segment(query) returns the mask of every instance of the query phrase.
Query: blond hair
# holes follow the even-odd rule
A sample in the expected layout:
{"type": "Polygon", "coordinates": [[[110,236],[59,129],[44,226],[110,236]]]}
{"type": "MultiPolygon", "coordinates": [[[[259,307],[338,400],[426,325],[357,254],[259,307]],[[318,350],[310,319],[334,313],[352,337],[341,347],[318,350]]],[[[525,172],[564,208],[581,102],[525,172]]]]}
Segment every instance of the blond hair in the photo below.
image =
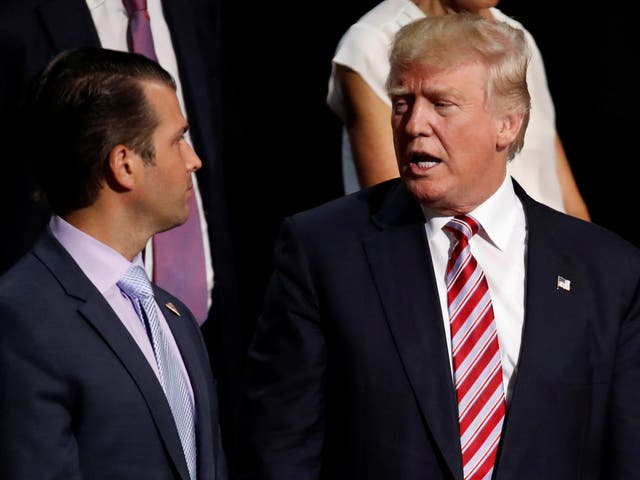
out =
{"type": "Polygon", "coordinates": [[[396,74],[416,65],[450,68],[469,61],[481,61],[489,67],[489,77],[486,94],[488,106],[502,112],[511,112],[523,115],[523,123],[520,132],[509,148],[509,159],[513,158],[523,147],[526,128],[529,119],[530,97],[527,87],[526,74],[529,57],[529,53],[524,32],[503,22],[493,21],[476,14],[462,13],[427,17],[407,24],[397,32],[389,56],[391,68],[387,83],[388,90],[396,74]]]}

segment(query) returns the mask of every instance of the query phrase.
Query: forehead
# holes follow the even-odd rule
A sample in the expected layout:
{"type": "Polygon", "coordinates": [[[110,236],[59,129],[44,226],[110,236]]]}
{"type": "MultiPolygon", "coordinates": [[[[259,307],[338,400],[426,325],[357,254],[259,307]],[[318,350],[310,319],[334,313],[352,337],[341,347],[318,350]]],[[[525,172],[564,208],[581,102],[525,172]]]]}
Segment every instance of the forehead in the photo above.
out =
{"type": "Polygon", "coordinates": [[[160,124],[167,123],[184,123],[185,121],[177,97],[176,92],[171,86],[155,81],[150,81],[142,80],[142,88],[146,99],[149,105],[152,109],[157,117],[160,124]]]}
{"type": "Polygon", "coordinates": [[[488,65],[474,59],[447,66],[419,63],[414,64],[391,72],[389,80],[389,95],[414,92],[418,90],[425,91],[436,89],[478,88],[483,91],[486,89],[489,76],[488,65]]]}

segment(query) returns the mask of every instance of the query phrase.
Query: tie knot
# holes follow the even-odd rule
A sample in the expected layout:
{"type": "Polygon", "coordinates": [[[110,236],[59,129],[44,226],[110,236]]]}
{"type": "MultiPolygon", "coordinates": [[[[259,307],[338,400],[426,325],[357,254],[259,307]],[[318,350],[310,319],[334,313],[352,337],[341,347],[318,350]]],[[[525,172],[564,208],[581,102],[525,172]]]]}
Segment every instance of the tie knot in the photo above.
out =
{"type": "Polygon", "coordinates": [[[463,236],[468,239],[469,239],[480,230],[480,225],[473,217],[466,215],[457,215],[450,220],[445,226],[444,228],[453,233],[453,234],[458,240],[463,236]]]}
{"type": "Polygon", "coordinates": [[[125,8],[129,17],[135,12],[138,11],[147,11],[147,0],[122,0],[125,8]]]}
{"type": "Polygon", "coordinates": [[[118,287],[128,296],[133,299],[141,299],[149,297],[153,297],[153,289],[144,269],[140,266],[132,265],[117,283],[118,287]]]}

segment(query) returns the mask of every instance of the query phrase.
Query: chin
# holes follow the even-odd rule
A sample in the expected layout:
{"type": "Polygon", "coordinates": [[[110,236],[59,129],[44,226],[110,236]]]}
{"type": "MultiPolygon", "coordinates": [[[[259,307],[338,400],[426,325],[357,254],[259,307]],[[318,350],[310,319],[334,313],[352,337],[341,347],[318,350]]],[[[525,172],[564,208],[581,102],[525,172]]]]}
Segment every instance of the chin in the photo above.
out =
{"type": "Polygon", "coordinates": [[[188,217],[188,213],[185,215],[177,216],[170,219],[165,219],[167,220],[165,223],[163,231],[171,230],[172,229],[182,225],[187,221],[188,217]]]}
{"type": "Polygon", "coordinates": [[[432,182],[427,181],[423,178],[418,179],[405,179],[404,182],[408,190],[412,195],[415,198],[422,204],[428,205],[429,204],[438,201],[442,195],[441,189],[434,188],[432,182]]]}
{"type": "Polygon", "coordinates": [[[173,227],[176,227],[182,225],[187,222],[187,221],[189,217],[188,211],[187,214],[183,216],[182,216],[175,221],[173,227]]]}
{"type": "Polygon", "coordinates": [[[176,212],[176,217],[173,219],[177,225],[181,225],[185,223],[188,219],[190,214],[190,209],[188,205],[189,204],[185,205],[181,212],[176,212]]]}

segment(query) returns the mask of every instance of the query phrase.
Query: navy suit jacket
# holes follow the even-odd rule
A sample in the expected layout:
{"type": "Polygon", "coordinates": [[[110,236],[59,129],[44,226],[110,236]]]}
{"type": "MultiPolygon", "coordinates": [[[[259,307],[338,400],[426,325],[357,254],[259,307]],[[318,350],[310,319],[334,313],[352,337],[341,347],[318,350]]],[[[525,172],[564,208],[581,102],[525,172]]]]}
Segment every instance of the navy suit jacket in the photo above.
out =
{"type": "MultiPolygon", "coordinates": [[[[421,209],[399,180],[394,180],[285,219],[275,250],[275,270],[249,355],[248,388],[243,413],[242,479],[326,479],[463,480],[455,395],[436,284],[421,209]]],[[[640,251],[614,234],[598,226],[559,213],[530,199],[516,184],[516,190],[523,203],[528,226],[524,326],[514,388],[503,429],[494,479],[537,480],[640,479],[640,251]],[[558,275],[571,281],[570,290],[558,288],[558,275]]]]}
{"type": "MultiPolygon", "coordinates": [[[[47,230],[31,252],[0,278],[0,478],[15,480],[40,480],[49,478],[109,480],[152,479],[189,480],[188,471],[171,411],[158,379],[135,342],[107,302],[66,251],[47,230]]],[[[190,378],[195,400],[199,479],[227,479],[226,462],[220,439],[216,387],[200,330],[189,310],[177,298],[154,286],[156,299],[170,327],[190,378]],[[180,313],[180,317],[165,306],[172,302],[180,313]]]]}
{"type": "MultiPolygon", "coordinates": [[[[216,0],[162,0],[164,14],[169,27],[178,64],[192,140],[203,165],[197,175],[208,226],[216,284],[212,294],[212,306],[209,317],[202,329],[219,385],[221,400],[223,435],[228,436],[226,443],[231,444],[232,423],[240,387],[243,350],[236,279],[219,141],[219,91],[218,50],[219,21],[216,0]]],[[[3,175],[8,180],[0,190],[0,216],[3,220],[3,231],[11,233],[0,235],[0,272],[5,271],[27,251],[48,223],[49,211],[33,200],[34,180],[25,157],[25,146],[29,141],[29,119],[19,117],[31,80],[57,53],[67,49],[84,46],[100,46],[99,39],[85,0],[3,0],[0,10],[0,139],[6,148],[2,156],[3,175]]]]}

